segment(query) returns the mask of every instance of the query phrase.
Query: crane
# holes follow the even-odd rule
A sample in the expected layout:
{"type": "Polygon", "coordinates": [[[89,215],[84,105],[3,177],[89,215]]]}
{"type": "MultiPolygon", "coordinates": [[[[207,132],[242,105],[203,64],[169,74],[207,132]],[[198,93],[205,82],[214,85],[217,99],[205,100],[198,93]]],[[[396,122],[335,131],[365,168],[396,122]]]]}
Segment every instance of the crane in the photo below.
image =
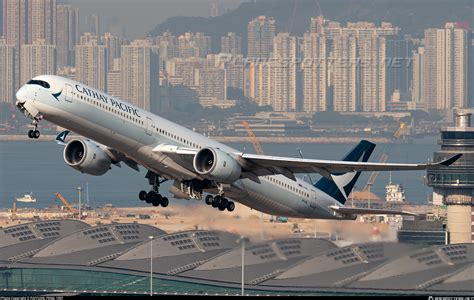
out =
{"type": "Polygon", "coordinates": [[[55,192],[55,194],[60,201],[65,205],[70,212],[75,214],[79,212],[58,192],[55,192]]]}
{"type": "MultiPolygon", "coordinates": [[[[381,171],[373,171],[370,176],[368,181],[362,191],[365,192],[370,192],[370,188],[374,184],[376,179],[380,172],[381,171]]],[[[406,124],[402,122],[401,122],[398,129],[397,129],[393,135],[396,139],[400,138],[404,132],[406,124]]],[[[385,163],[388,159],[388,155],[385,153],[383,153],[380,158],[379,161],[381,163],[385,163]]]]}
{"type": "MultiPolygon", "coordinates": [[[[367,183],[363,189],[362,191],[365,192],[370,192],[370,187],[374,184],[376,179],[380,172],[381,171],[373,171],[371,174],[367,183]]],[[[388,155],[384,153],[383,153],[380,158],[379,161],[381,163],[385,163],[388,159],[388,155]]]]}
{"type": "Polygon", "coordinates": [[[247,134],[249,137],[255,149],[257,155],[264,155],[263,150],[257,138],[250,127],[249,123],[245,121],[241,123],[246,129],[247,130],[247,134]]]}
{"type": "Polygon", "coordinates": [[[399,140],[400,136],[404,135],[404,132],[406,124],[402,122],[399,125],[399,127],[394,134],[394,136],[397,140],[398,138],[399,140]]]}

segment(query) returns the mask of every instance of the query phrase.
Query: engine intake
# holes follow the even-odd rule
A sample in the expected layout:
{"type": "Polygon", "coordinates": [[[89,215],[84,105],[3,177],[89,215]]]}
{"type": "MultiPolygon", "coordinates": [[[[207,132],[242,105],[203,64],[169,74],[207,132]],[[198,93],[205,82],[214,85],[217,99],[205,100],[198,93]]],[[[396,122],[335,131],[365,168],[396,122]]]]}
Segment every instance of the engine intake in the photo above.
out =
{"type": "Polygon", "coordinates": [[[111,158],[96,144],[87,140],[79,139],[73,139],[65,146],[63,156],[66,163],[73,168],[83,173],[98,176],[105,174],[110,169],[111,163],[111,158]]]}
{"type": "Polygon", "coordinates": [[[196,172],[206,178],[212,180],[214,180],[220,183],[232,183],[240,178],[242,171],[241,167],[235,159],[230,155],[216,148],[203,148],[194,156],[193,165],[196,172]]]}

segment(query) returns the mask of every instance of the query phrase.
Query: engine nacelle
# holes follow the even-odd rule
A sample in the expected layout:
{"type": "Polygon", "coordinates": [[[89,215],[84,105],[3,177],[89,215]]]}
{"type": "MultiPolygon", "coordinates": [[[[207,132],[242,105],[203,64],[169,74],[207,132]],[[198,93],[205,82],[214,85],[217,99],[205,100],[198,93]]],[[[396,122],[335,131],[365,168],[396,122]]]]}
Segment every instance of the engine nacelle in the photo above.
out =
{"type": "Polygon", "coordinates": [[[240,178],[242,171],[241,167],[235,159],[230,155],[218,149],[210,148],[203,148],[194,156],[193,165],[196,172],[206,178],[212,180],[214,180],[220,183],[232,183],[240,178]]]}
{"type": "Polygon", "coordinates": [[[73,168],[83,173],[98,176],[105,174],[111,168],[111,159],[100,147],[100,146],[90,141],[81,139],[73,139],[67,143],[64,149],[63,156],[66,163],[73,168]]]}

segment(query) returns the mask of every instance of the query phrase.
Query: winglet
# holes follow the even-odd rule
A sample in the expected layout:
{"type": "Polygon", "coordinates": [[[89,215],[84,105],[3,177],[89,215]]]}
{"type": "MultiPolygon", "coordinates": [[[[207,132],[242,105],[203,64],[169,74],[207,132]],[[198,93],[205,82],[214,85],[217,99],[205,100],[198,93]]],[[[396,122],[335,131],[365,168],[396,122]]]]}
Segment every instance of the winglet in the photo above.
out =
{"type": "Polygon", "coordinates": [[[455,155],[439,163],[441,165],[445,166],[449,166],[458,160],[463,154],[459,154],[455,155]]]}
{"type": "Polygon", "coordinates": [[[70,132],[71,131],[66,130],[64,131],[63,131],[57,135],[55,141],[56,139],[56,142],[60,145],[66,145],[66,144],[65,140],[67,136],[70,132]]]}

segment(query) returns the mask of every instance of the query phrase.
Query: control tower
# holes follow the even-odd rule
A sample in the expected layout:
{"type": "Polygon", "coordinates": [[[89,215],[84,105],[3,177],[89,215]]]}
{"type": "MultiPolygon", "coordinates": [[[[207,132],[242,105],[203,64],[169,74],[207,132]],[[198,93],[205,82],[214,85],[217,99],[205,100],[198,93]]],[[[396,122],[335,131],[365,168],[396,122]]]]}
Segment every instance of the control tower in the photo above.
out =
{"type": "Polygon", "coordinates": [[[471,113],[457,113],[455,121],[455,127],[449,127],[441,128],[441,138],[438,142],[441,146],[441,150],[434,152],[433,161],[439,161],[461,152],[463,156],[451,166],[427,171],[427,185],[433,187],[433,205],[447,205],[447,229],[449,233],[449,243],[469,243],[474,242],[474,209],[473,205],[474,189],[474,127],[471,127],[471,113]]]}

